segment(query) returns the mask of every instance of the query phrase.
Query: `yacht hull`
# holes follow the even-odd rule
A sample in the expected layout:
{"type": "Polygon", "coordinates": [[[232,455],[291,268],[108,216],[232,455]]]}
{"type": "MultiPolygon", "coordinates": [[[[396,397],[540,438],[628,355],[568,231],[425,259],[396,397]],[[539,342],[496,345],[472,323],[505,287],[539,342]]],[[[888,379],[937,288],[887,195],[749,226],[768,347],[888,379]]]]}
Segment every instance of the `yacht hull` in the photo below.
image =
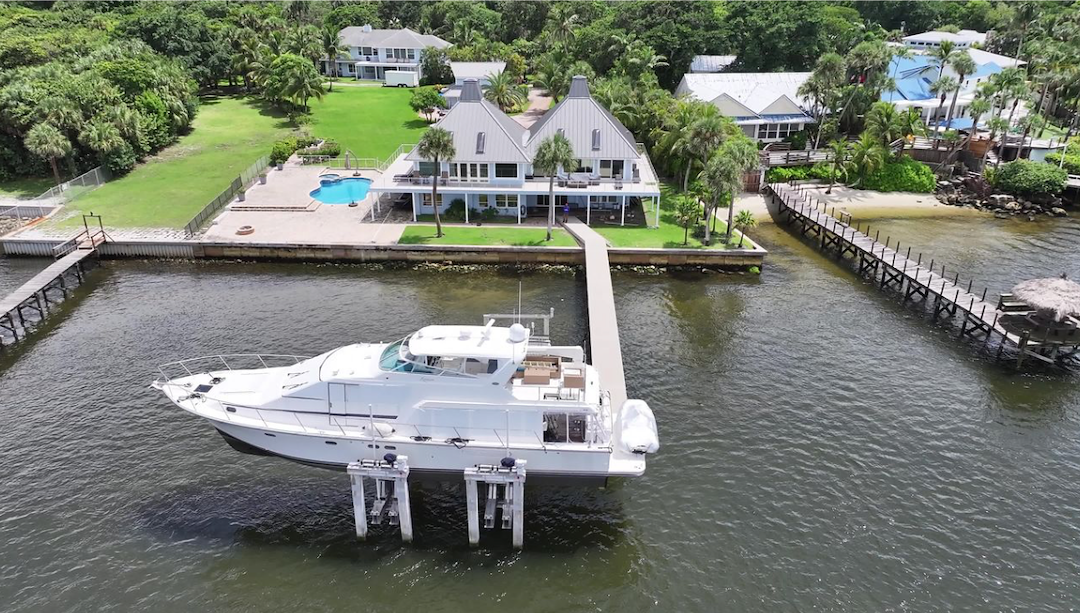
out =
{"type": "MultiPolygon", "coordinates": [[[[423,480],[458,481],[463,480],[463,471],[479,464],[497,465],[507,454],[507,449],[490,445],[453,443],[441,441],[418,442],[362,439],[272,432],[229,423],[213,421],[213,425],[233,449],[249,454],[278,457],[306,465],[340,471],[344,471],[349,463],[367,458],[380,458],[389,453],[407,456],[411,475],[423,480]]],[[[645,462],[626,462],[621,471],[612,469],[612,453],[603,449],[531,449],[510,447],[509,454],[518,459],[528,460],[529,483],[538,483],[603,486],[609,477],[639,477],[644,471],[645,462]]]]}

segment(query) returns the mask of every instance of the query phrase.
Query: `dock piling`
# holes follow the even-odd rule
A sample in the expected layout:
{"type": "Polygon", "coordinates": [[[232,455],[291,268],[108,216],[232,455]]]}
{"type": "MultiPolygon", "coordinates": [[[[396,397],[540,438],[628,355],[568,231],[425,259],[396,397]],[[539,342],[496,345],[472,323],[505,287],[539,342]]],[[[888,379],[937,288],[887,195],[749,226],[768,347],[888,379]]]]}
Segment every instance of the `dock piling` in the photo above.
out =
{"type": "Polygon", "coordinates": [[[408,485],[409,467],[407,463],[407,456],[397,456],[389,452],[382,460],[364,460],[349,463],[346,470],[351,481],[357,537],[362,540],[367,539],[369,520],[376,525],[388,520],[390,525],[399,525],[403,542],[411,542],[413,538],[410,499],[408,485]],[[372,479],[375,484],[375,496],[369,513],[367,507],[364,479],[372,479]]]}
{"type": "Polygon", "coordinates": [[[466,484],[468,528],[469,543],[472,547],[478,545],[480,536],[478,486],[482,482],[486,487],[486,494],[484,520],[484,528],[494,528],[496,511],[501,511],[501,529],[511,528],[513,548],[520,549],[523,545],[524,487],[526,477],[526,461],[512,458],[505,458],[499,466],[489,465],[478,465],[463,472],[466,484]]]}

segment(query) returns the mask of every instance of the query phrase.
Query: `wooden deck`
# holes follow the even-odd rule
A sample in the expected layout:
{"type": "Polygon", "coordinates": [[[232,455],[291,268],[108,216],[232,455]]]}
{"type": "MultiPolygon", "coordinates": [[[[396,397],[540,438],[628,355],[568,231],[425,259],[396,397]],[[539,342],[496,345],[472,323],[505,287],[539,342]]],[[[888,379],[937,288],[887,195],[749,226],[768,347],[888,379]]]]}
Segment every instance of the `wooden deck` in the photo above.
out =
{"type": "Polygon", "coordinates": [[[1080,333],[1051,336],[1048,331],[1041,337],[1022,330],[1022,322],[1031,310],[1021,310],[1005,314],[999,308],[1003,301],[987,302],[985,287],[980,294],[973,291],[973,281],[962,282],[958,271],[949,271],[931,259],[928,265],[920,252],[915,258],[909,245],[906,249],[886,236],[884,244],[880,240],[880,230],[871,236],[869,224],[864,231],[860,224],[852,228],[850,215],[830,210],[804,187],[786,184],[768,184],[765,191],[779,207],[780,215],[796,226],[802,236],[814,239],[822,251],[833,252],[839,257],[850,256],[856,266],[858,274],[872,279],[883,289],[890,288],[899,292],[905,301],[923,301],[932,304],[933,317],[956,317],[962,320],[960,338],[973,337],[985,344],[992,340],[998,341],[997,358],[1007,346],[1016,350],[1018,366],[1028,357],[1047,363],[1057,363],[1062,359],[1075,355],[1080,348],[1080,333]],[[1019,325],[1009,325],[1014,320],[1019,325]]]}
{"type": "Polygon", "coordinates": [[[627,398],[625,378],[607,250],[608,246],[604,238],[578,219],[573,217],[563,226],[582,243],[586,257],[586,273],[589,326],[589,350],[591,362],[600,374],[602,384],[609,393],[611,409],[616,416],[627,398]]]}

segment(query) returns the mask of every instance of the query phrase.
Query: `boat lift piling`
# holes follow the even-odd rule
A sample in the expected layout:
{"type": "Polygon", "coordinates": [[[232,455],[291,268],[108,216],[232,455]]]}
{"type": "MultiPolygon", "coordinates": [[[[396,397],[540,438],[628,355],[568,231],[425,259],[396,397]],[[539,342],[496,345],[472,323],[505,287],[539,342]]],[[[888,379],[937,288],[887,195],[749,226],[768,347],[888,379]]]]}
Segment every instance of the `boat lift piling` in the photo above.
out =
{"type": "Polygon", "coordinates": [[[364,460],[348,463],[347,472],[351,482],[357,537],[362,540],[367,538],[369,519],[371,523],[380,524],[388,520],[390,525],[399,525],[403,542],[412,542],[413,535],[410,500],[408,484],[409,467],[407,463],[407,456],[397,456],[389,453],[381,460],[364,460]],[[364,482],[365,478],[375,481],[375,496],[370,513],[368,512],[364,482]]]}
{"type": "Polygon", "coordinates": [[[480,534],[478,488],[478,483],[484,483],[487,488],[484,515],[484,528],[490,529],[495,527],[496,508],[501,510],[501,529],[512,528],[513,547],[520,550],[523,546],[524,488],[526,477],[525,460],[506,458],[500,466],[488,465],[478,465],[464,471],[468,512],[468,533],[470,546],[479,545],[480,534]]]}

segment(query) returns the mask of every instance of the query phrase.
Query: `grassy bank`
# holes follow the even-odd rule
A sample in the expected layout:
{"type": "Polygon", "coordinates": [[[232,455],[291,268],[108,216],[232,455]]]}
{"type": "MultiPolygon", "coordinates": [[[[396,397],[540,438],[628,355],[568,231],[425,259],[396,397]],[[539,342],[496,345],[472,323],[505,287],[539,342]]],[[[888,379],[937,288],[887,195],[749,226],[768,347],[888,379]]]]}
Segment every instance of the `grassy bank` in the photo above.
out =
{"type": "MultiPolygon", "coordinates": [[[[655,207],[646,202],[644,206],[646,222],[650,227],[629,226],[592,226],[595,231],[605,237],[613,247],[707,249],[738,248],[740,233],[734,231],[730,247],[721,243],[727,224],[720,220],[716,221],[711,245],[706,245],[695,235],[692,227],[687,243],[683,245],[684,229],[676,220],[675,205],[675,198],[678,194],[677,186],[667,183],[662,183],[661,188],[659,228],[654,228],[650,226],[657,220],[655,207]]],[[[726,215],[726,209],[718,210],[726,215]]]]}
{"type": "MultiPolygon", "coordinates": [[[[102,215],[105,225],[116,228],[181,228],[236,177],[261,156],[269,153],[271,143],[289,130],[288,122],[276,112],[249,98],[232,97],[205,99],[199,109],[190,133],[138,166],[127,175],[110,182],[70,203],[66,208],[79,212],[93,212],[102,215]]],[[[82,224],[81,219],[75,215],[57,223],[71,226],[82,224]]]]}
{"type": "Polygon", "coordinates": [[[325,96],[323,100],[311,102],[311,131],[316,137],[334,139],[358,157],[375,157],[383,159],[392,154],[402,143],[416,144],[428,124],[409,107],[409,100],[413,90],[406,88],[364,87],[339,86],[325,96]]]}
{"type": "Polygon", "coordinates": [[[8,181],[0,182],[0,198],[29,199],[34,198],[54,186],[55,180],[51,176],[47,177],[38,177],[13,179],[8,181]]]}
{"type": "Polygon", "coordinates": [[[554,230],[552,241],[546,241],[546,229],[541,228],[479,227],[443,226],[443,237],[436,238],[436,227],[432,225],[410,225],[403,232],[398,242],[400,244],[447,245],[519,246],[576,247],[577,243],[569,234],[560,229],[554,230]]]}

